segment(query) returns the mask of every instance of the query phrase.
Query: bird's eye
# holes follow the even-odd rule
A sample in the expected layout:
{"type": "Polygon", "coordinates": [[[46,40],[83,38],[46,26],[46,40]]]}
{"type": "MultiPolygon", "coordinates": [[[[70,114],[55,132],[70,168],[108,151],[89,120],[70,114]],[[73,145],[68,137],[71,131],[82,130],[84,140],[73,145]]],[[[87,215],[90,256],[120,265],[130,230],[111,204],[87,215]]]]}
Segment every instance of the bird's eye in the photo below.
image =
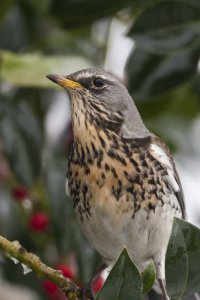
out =
{"type": "Polygon", "coordinates": [[[104,86],[104,80],[102,78],[98,77],[94,79],[93,82],[94,86],[98,88],[100,88],[104,86]]]}

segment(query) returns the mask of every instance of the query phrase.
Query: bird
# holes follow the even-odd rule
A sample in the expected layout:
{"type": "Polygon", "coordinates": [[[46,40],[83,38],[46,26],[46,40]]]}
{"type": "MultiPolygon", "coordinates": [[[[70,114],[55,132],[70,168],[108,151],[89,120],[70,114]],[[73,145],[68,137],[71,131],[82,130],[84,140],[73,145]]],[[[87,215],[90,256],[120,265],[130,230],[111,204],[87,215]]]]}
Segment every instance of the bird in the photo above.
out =
{"type": "Polygon", "coordinates": [[[112,266],[125,246],[131,258],[141,273],[152,259],[156,268],[158,282],[164,300],[169,300],[166,288],[165,271],[165,257],[174,217],[185,219],[186,211],[182,186],[170,151],[163,141],[147,129],[138,111],[134,101],[124,84],[112,73],[98,68],[90,68],[80,70],[66,76],[53,74],[47,75],[47,78],[64,88],[70,97],[72,119],[73,141],[68,161],[68,171],[66,183],[66,187],[72,199],[76,217],[84,234],[93,247],[99,252],[107,266],[112,266]]]}

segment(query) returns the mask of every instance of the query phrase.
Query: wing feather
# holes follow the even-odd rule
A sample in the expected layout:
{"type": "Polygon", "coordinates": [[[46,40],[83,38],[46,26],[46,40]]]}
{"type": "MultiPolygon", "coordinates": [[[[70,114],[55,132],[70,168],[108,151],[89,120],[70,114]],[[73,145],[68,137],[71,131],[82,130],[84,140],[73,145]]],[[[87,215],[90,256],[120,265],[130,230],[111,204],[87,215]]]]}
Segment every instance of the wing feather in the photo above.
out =
{"type": "Polygon", "coordinates": [[[165,151],[162,147],[157,144],[152,144],[150,145],[150,149],[151,155],[165,167],[167,174],[165,177],[169,185],[176,196],[180,206],[183,218],[185,219],[186,215],[185,208],[185,204],[183,192],[181,184],[174,162],[172,158],[167,150],[165,151]]]}

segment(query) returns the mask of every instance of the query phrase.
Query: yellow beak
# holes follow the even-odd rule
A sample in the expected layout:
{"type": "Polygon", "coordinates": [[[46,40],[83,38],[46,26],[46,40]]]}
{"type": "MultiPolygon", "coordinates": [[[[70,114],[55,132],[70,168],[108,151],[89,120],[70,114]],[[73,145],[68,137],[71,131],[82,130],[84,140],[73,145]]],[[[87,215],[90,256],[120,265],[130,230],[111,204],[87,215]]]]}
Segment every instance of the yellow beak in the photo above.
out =
{"type": "Polygon", "coordinates": [[[48,74],[50,75],[47,75],[47,78],[56,83],[65,88],[69,88],[74,89],[83,87],[78,82],[68,79],[61,75],[52,74],[48,74]]]}

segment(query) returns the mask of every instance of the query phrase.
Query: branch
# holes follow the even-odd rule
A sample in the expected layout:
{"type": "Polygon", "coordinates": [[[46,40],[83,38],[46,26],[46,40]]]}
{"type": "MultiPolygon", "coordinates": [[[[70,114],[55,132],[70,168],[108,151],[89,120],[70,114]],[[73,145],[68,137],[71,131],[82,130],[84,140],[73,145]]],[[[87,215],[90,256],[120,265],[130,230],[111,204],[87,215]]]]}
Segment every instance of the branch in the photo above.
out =
{"type": "Polygon", "coordinates": [[[77,300],[79,299],[80,289],[73,282],[62,275],[60,271],[55,270],[42,263],[38,256],[35,255],[29,252],[23,247],[22,247],[18,241],[11,242],[5,238],[1,236],[0,237],[0,249],[9,257],[17,260],[36,273],[39,277],[43,277],[50,280],[56,284],[66,295],[68,300],[77,300]]]}

